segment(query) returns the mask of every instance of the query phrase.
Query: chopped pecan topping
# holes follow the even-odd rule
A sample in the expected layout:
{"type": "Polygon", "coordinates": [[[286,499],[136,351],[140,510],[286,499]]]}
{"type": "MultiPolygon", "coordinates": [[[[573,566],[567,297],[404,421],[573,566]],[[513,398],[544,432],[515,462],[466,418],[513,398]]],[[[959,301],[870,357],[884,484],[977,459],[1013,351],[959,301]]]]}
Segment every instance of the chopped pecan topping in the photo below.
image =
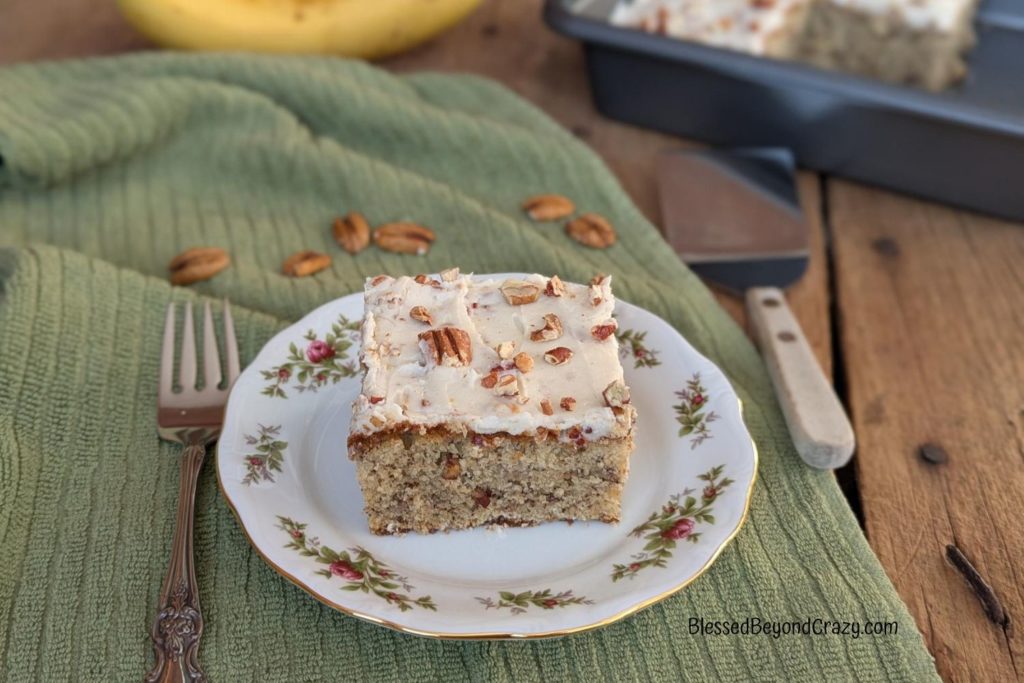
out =
{"type": "Polygon", "coordinates": [[[383,274],[374,277],[370,282],[371,287],[375,287],[379,285],[390,278],[388,275],[383,275],[383,274]]]}
{"type": "Polygon", "coordinates": [[[595,307],[600,305],[603,301],[603,293],[599,286],[595,285],[591,285],[590,290],[590,296],[591,304],[595,307]]]}
{"type": "Polygon", "coordinates": [[[494,390],[495,393],[500,396],[517,396],[519,393],[519,387],[515,376],[511,374],[506,374],[498,378],[494,390]]]}
{"type": "Polygon", "coordinates": [[[604,281],[607,276],[603,273],[599,273],[591,279],[589,284],[593,286],[600,286],[604,281]]]}
{"type": "Polygon", "coordinates": [[[534,368],[534,360],[530,355],[524,352],[517,353],[514,358],[515,367],[522,373],[528,373],[534,368]]]}
{"type": "Polygon", "coordinates": [[[574,411],[576,406],[576,399],[572,397],[569,396],[561,398],[560,403],[560,407],[564,410],[570,412],[574,411]]]}
{"type": "Polygon", "coordinates": [[[496,351],[500,359],[505,360],[512,358],[515,348],[515,343],[510,341],[506,341],[498,344],[496,351]]]}
{"type": "Polygon", "coordinates": [[[519,280],[507,280],[501,285],[500,290],[510,305],[523,305],[535,302],[539,298],[541,291],[540,287],[531,283],[519,280]]]}
{"type": "Polygon", "coordinates": [[[372,404],[377,404],[383,401],[385,397],[379,396],[371,396],[369,399],[369,403],[372,404]]]}
{"type": "Polygon", "coordinates": [[[545,361],[553,365],[562,365],[568,362],[573,357],[573,352],[568,347],[557,347],[545,352],[544,357],[545,361]]]}
{"type": "Polygon", "coordinates": [[[622,380],[615,380],[608,385],[604,390],[602,394],[607,405],[613,409],[622,407],[630,402],[630,396],[629,389],[622,380]]]}
{"type": "Polygon", "coordinates": [[[604,341],[614,334],[617,329],[617,322],[613,319],[612,319],[604,323],[591,327],[591,333],[594,338],[600,341],[604,341]]]}
{"type": "Polygon", "coordinates": [[[433,325],[433,321],[432,317],[425,307],[421,306],[415,306],[410,311],[410,317],[418,321],[426,323],[429,327],[433,325]]]}
{"type": "Polygon", "coordinates": [[[543,328],[533,331],[530,336],[531,340],[535,342],[554,341],[561,337],[563,333],[563,327],[561,322],[557,315],[548,313],[543,316],[545,324],[543,328]]]}
{"type": "Polygon", "coordinates": [[[490,389],[494,388],[497,383],[499,376],[498,371],[492,370],[489,374],[485,376],[481,379],[481,383],[484,388],[490,389]]]}
{"type": "Polygon", "coordinates": [[[545,295],[551,297],[560,297],[564,295],[565,291],[565,286],[561,279],[556,275],[552,275],[547,284],[545,290],[545,295]]]}
{"type": "Polygon", "coordinates": [[[472,353],[471,340],[469,334],[460,328],[452,327],[444,327],[420,333],[418,337],[425,344],[428,357],[440,366],[451,367],[468,366],[472,360],[472,353]]]}
{"type": "Polygon", "coordinates": [[[440,282],[431,278],[425,274],[419,274],[414,277],[414,281],[419,284],[424,285],[428,285],[434,288],[440,288],[441,284],[440,282]]]}
{"type": "Polygon", "coordinates": [[[457,267],[453,267],[447,269],[440,272],[441,279],[445,282],[453,282],[459,277],[460,273],[460,269],[457,267]]]}
{"type": "Polygon", "coordinates": [[[540,403],[540,407],[543,414],[549,416],[553,415],[554,411],[553,407],[548,399],[543,399],[540,403]]]}

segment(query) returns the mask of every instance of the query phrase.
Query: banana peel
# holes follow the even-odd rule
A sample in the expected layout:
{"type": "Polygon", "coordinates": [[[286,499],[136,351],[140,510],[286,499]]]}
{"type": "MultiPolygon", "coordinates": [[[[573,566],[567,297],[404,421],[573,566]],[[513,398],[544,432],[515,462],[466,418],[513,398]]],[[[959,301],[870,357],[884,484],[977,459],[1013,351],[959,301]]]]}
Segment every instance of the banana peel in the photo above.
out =
{"type": "Polygon", "coordinates": [[[405,51],[425,41],[455,24],[479,4],[481,0],[117,0],[122,13],[133,26],[151,40],[162,46],[192,50],[273,52],[282,53],[319,53],[375,59],[405,51]]]}

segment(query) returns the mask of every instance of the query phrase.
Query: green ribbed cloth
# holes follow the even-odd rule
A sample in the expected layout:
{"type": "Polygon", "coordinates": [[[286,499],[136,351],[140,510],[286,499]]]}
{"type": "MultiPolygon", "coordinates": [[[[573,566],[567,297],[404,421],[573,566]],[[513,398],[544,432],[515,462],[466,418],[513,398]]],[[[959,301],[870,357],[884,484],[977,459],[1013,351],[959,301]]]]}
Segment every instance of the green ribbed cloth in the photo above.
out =
{"type": "Polygon", "coordinates": [[[763,366],[753,347],[631,203],[595,155],[540,112],[493,83],[473,78],[426,74],[398,78],[366,65],[333,59],[232,56],[140,55],[0,70],[0,409],[0,681],[138,681],[151,659],[148,630],[169,552],[177,487],[177,450],[156,438],[155,399],[162,319],[168,301],[209,296],[235,301],[244,362],[278,329],[324,301],[358,290],[365,275],[435,271],[456,264],[469,272],[534,271],[580,280],[600,271],[615,275],[617,294],[664,317],[729,374],[745,403],[747,421],[761,451],[761,467],[749,522],[706,575],[674,598],[603,630],[554,640],[523,642],[444,642],[394,633],[325,608],[273,572],[250,547],[216,488],[213,466],[202,472],[196,523],[197,567],[206,625],[200,657],[213,681],[486,681],[709,680],[864,681],[933,679],[935,670],[912,620],[869,548],[832,475],[807,469],[795,455],[763,366]],[[353,258],[332,244],[331,218],[350,210],[363,211],[372,223],[411,218],[436,228],[439,238],[427,257],[389,255],[373,247],[353,258]],[[571,243],[558,226],[530,224],[517,209],[525,195],[559,191],[614,221],[621,240],[604,252],[571,243]],[[896,620],[897,636],[700,636],[687,631],[691,616],[714,620],[896,620]],[[173,255],[194,244],[229,248],[234,265],[218,277],[187,290],[169,287],[165,267],[173,255]],[[334,266],[312,278],[288,279],[277,273],[286,255],[310,247],[333,254],[334,266]]]}

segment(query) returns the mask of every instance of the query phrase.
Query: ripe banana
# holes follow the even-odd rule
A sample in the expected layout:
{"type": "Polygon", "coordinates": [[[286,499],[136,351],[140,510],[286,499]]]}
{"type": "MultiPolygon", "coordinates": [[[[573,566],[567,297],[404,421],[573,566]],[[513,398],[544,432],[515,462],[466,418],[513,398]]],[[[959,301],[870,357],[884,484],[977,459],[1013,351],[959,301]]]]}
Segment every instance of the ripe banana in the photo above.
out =
{"type": "Polygon", "coordinates": [[[289,53],[324,53],[373,59],[407,50],[453,25],[479,4],[480,0],[118,0],[126,19],[151,40],[163,46],[197,50],[236,50],[289,53]]]}

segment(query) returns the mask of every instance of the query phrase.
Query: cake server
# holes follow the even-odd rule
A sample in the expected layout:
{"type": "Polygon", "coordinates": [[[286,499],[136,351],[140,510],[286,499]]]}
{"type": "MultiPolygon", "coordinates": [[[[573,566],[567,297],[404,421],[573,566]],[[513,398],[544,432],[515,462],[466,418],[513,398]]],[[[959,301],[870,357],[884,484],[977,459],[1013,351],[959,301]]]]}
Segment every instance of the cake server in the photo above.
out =
{"type": "Polygon", "coordinates": [[[810,465],[824,470],[840,467],[850,459],[855,444],[852,426],[829,380],[824,375],[781,290],[796,282],[806,270],[808,258],[808,234],[794,184],[794,159],[786,149],[688,150],[666,152],[659,157],[658,177],[666,237],[683,260],[701,276],[725,289],[745,294],[746,306],[753,333],[766,363],[798,454],[810,465]]]}

